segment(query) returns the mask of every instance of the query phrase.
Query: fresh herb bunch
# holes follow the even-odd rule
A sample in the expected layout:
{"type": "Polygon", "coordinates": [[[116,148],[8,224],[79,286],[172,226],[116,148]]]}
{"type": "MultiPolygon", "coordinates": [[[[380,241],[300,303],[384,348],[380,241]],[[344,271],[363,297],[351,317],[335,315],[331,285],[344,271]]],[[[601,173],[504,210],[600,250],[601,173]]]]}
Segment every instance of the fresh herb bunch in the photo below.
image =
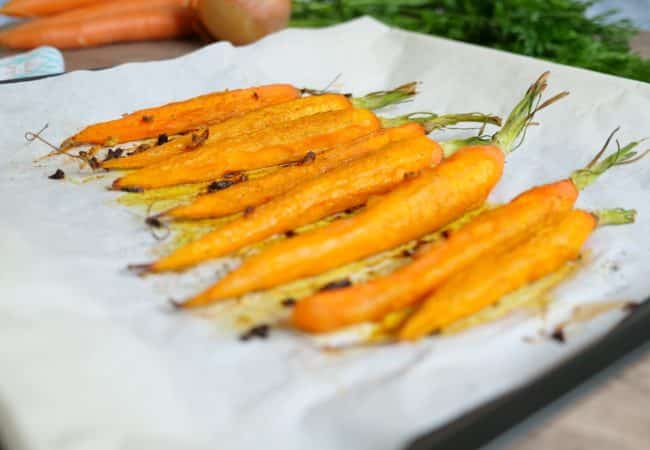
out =
{"type": "Polygon", "coordinates": [[[345,21],[364,15],[370,15],[390,25],[402,28],[482,45],[629,78],[650,82],[650,60],[645,60],[630,51],[629,41],[638,31],[628,20],[612,20],[613,11],[593,17],[588,17],[585,11],[597,1],[563,0],[293,0],[292,26],[309,27],[320,27],[345,21]]]}

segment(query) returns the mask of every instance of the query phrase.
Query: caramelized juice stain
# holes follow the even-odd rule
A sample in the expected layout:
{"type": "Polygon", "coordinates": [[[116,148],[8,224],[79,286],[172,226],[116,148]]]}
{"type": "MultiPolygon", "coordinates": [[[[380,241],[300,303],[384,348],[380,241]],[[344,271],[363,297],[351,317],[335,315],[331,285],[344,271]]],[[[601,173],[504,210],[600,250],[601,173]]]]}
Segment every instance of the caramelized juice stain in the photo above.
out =
{"type": "MultiPolygon", "coordinates": [[[[236,300],[229,301],[204,309],[199,315],[209,317],[239,333],[252,325],[263,323],[268,324],[281,324],[289,317],[291,309],[282,303],[288,298],[299,300],[313,294],[329,283],[347,278],[354,283],[366,282],[378,276],[387,275],[411,261],[412,256],[405,256],[406,250],[416,248],[423,242],[431,243],[444,238],[445,233],[459,228],[485,209],[484,207],[468,213],[443,229],[425,236],[421,239],[408,242],[398,247],[346,265],[312,277],[305,278],[264,291],[248,294],[236,300]],[[245,317],[246,326],[242,327],[240,317],[245,317]]],[[[304,232],[326,224],[342,216],[336,215],[301,228],[296,232],[304,232]]],[[[385,320],[389,323],[396,323],[399,313],[392,317],[389,315],[385,320]]],[[[368,340],[368,333],[363,333],[363,339],[368,340]]],[[[358,211],[343,214],[351,215],[358,211]]]]}

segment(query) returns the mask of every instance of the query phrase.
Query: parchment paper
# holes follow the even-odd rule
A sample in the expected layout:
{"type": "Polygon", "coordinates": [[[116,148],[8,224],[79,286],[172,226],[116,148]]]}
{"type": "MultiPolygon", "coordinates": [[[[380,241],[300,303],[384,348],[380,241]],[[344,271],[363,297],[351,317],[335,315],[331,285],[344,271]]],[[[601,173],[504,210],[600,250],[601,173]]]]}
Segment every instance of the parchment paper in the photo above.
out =
{"type": "Polygon", "coordinates": [[[627,141],[650,135],[650,85],[639,83],[459,43],[391,29],[367,18],[332,28],[313,31],[289,29],[243,49],[219,43],[177,60],[126,65],[100,72],[79,72],[25,84],[0,86],[0,422],[11,449],[181,449],[384,450],[401,448],[418,435],[540,374],[608,331],[624,314],[614,311],[575,329],[563,346],[549,339],[526,340],[568,317],[575,305],[614,300],[643,300],[650,292],[647,264],[650,259],[650,164],[644,163],[614,169],[582,194],[579,205],[591,208],[622,206],[639,210],[637,224],[598,230],[588,242],[591,264],[554,292],[555,300],[547,317],[518,314],[455,336],[427,339],[415,344],[379,346],[333,353],[320,350],[312,341],[288,332],[273,332],[270,339],[243,343],[204,319],[172,312],[152,281],[139,279],[122,270],[129,263],[149,260],[152,238],[138,214],[116,204],[102,181],[78,185],[46,179],[61,162],[55,160],[35,167],[32,160],[48,150],[42,144],[25,142],[23,133],[50,123],[44,136],[57,143],[87,123],[111,118],[135,109],[216,90],[274,82],[289,82],[299,86],[323,87],[341,72],[340,87],[355,94],[419,79],[423,92],[412,102],[385,114],[415,111],[460,112],[470,110],[506,114],[528,86],[543,70],[552,69],[550,92],[569,89],[572,96],[539,115],[540,126],[529,130],[524,146],[507,159],[506,174],[490,200],[502,202],[534,184],[555,180],[586,163],[615,126],[622,125],[621,140],[627,141]]]}

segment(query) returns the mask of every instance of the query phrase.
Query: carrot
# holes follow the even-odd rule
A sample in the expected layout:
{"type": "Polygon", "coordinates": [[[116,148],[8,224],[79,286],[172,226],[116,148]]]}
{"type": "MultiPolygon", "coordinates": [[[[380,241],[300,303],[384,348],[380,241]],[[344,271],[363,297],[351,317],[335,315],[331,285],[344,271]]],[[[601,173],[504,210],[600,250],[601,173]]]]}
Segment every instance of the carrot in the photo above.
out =
{"type": "Polygon", "coordinates": [[[301,225],[309,223],[331,214],[363,203],[371,196],[385,191],[393,187],[411,174],[428,167],[438,164],[442,157],[442,150],[439,145],[425,136],[421,136],[397,142],[379,151],[352,162],[336,171],[327,173],[315,179],[299,185],[285,195],[280,196],[261,206],[250,214],[227,224],[196,241],[180,248],[168,256],[151,265],[150,271],[157,272],[182,269],[208,259],[225,255],[244,246],[264,239],[274,234],[287,231],[301,225]]]}
{"type": "Polygon", "coordinates": [[[97,46],[120,42],[127,42],[145,40],[170,39],[190,35],[193,31],[192,26],[195,20],[195,14],[192,9],[180,7],[144,7],[118,17],[110,15],[94,17],[88,20],[83,19],[66,22],[50,21],[50,19],[36,19],[34,23],[14,27],[0,34],[0,45],[14,49],[28,49],[43,45],[51,45],[63,49],[70,49],[97,46]]]}
{"type": "Polygon", "coordinates": [[[242,89],[210,93],[182,101],[136,111],[117,119],[88,126],[80,132],[64,141],[63,148],[84,144],[104,144],[108,142],[112,144],[153,137],[163,134],[173,134],[193,129],[208,123],[215,123],[250,112],[261,107],[288,101],[299,97],[300,91],[291,85],[283,84],[275,84],[242,89]]]}
{"type": "Polygon", "coordinates": [[[63,12],[36,20],[23,22],[11,29],[12,31],[21,30],[33,30],[40,27],[44,24],[58,24],[91,20],[99,17],[112,16],[122,16],[130,14],[132,12],[153,7],[192,7],[192,0],[108,0],[110,1],[95,2],[72,9],[67,10],[63,12]]]}
{"type": "MultiPolygon", "coordinates": [[[[236,136],[255,132],[280,123],[323,112],[359,107],[367,109],[377,109],[392,103],[397,103],[405,100],[416,94],[415,83],[409,83],[388,91],[375,92],[359,98],[352,98],[339,94],[329,94],[310,96],[264,107],[240,116],[231,118],[208,128],[208,139],[201,144],[207,145],[214,144],[220,140],[236,136]]],[[[192,133],[190,134],[130,156],[110,160],[101,165],[105,169],[127,169],[140,168],[159,163],[173,156],[196,149],[192,133]]]]}
{"type": "Polygon", "coordinates": [[[181,307],[195,307],[205,305],[217,300],[241,295],[247,292],[267,288],[306,276],[317,274],[341,265],[391,248],[443,226],[469,210],[482,204],[503,173],[504,155],[511,151],[516,138],[527,125],[536,109],[535,105],[546,86],[546,73],[528,89],[525,97],[514,109],[505,125],[492,139],[493,145],[480,145],[463,148],[434,168],[423,170],[419,176],[403,184],[382,197],[356,216],[335,222],[326,227],[277,243],[249,259],[210,288],[184,303],[181,307]]]}
{"type": "Polygon", "coordinates": [[[446,240],[436,244],[418,256],[413,263],[409,264],[389,275],[377,278],[368,283],[337,290],[321,292],[300,301],[293,312],[293,322],[298,328],[313,332],[323,332],[354,323],[377,320],[389,313],[411,306],[447,279],[477,259],[501,249],[511,247],[534,234],[543,224],[568,211],[573,207],[579,191],[585,188],[611,167],[632,162],[636,159],[634,149],[640,142],[632,142],[604,160],[599,162],[614,133],[612,133],[594,159],[583,169],[577,170],[567,179],[533,188],[521,194],[507,204],[482,214],[453,234],[446,240]]]}
{"type": "Polygon", "coordinates": [[[422,123],[426,129],[460,121],[474,121],[484,123],[497,123],[501,120],[497,117],[474,113],[444,115],[440,116],[434,114],[416,115],[408,115],[389,119],[379,118],[367,109],[348,109],[315,114],[275,125],[251,134],[241,135],[218,141],[187,154],[178,155],[155,165],[138,170],[114,181],[112,188],[133,191],[214,180],[227,173],[273,166],[301,160],[308,152],[318,154],[337,145],[353,143],[357,139],[368,136],[383,126],[397,126],[411,122],[422,123]]]}
{"type": "Polygon", "coordinates": [[[54,1],[50,0],[9,0],[4,6],[0,7],[0,14],[19,17],[45,16],[55,14],[98,3],[101,3],[106,0],[58,0],[54,1]]]}
{"type": "Polygon", "coordinates": [[[594,214],[579,210],[572,210],[547,226],[523,244],[512,249],[485,259],[480,259],[450,279],[425,300],[422,305],[407,321],[398,334],[400,340],[415,340],[480,310],[496,302],[504,295],[557,270],[566,262],[576,258],[585,242],[597,225],[630,223],[634,220],[634,211],[620,210],[608,210],[594,214]]]}
{"type": "Polygon", "coordinates": [[[396,127],[383,129],[350,144],[342,144],[324,152],[312,162],[307,164],[298,164],[278,170],[266,176],[237,184],[231,187],[209,194],[200,196],[188,205],[180,206],[163,213],[158,217],[168,217],[174,219],[197,219],[223,216],[243,211],[248,207],[256,207],[278,196],[307,181],[315,178],[340,166],[345,162],[362,157],[395,142],[419,136],[423,136],[425,132],[423,127],[415,123],[411,123],[396,127]]]}
{"type": "Polygon", "coordinates": [[[321,292],[300,301],[293,311],[292,322],[296,327],[309,332],[326,332],[350,324],[377,320],[389,313],[412,305],[450,276],[477,259],[498,248],[519,243],[551,217],[571,209],[577,196],[577,191],[571,182],[566,181],[536,188],[523,194],[506,205],[484,213],[443,241],[433,244],[429,250],[417,256],[414,261],[393,273],[366,283],[347,288],[321,292]]]}
{"type": "Polygon", "coordinates": [[[157,165],[138,170],[114,181],[113,189],[138,190],[171,186],[179,184],[214,180],[225,173],[271,166],[300,159],[309,151],[317,153],[339,143],[351,141],[378,130],[382,126],[380,121],[370,110],[354,109],[347,109],[316,114],[269,127],[252,134],[243,135],[221,140],[214,145],[203,146],[194,152],[175,156],[157,165]]]}

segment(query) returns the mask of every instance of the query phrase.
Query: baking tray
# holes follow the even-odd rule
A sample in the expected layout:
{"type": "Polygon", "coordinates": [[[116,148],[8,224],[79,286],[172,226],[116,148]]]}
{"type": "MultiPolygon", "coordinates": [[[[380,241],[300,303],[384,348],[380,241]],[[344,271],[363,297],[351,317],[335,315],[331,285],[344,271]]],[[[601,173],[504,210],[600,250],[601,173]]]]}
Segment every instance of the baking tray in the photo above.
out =
{"type": "MultiPolygon", "coordinates": [[[[650,297],[641,303],[622,321],[603,337],[580,352],[532,381],[473,410],[442,426],[421,435],[406,446],[404,450],[448,450],[476,449],[486,446],[524,422],[531,420],[544,409],[559,402],[582,385],[642,347],[650,341],[650,297]]],[[[0,84],[17,84],[62,75],[62,73],[9,80],[0,80],[0,84]]],[[[4,447],[0,435],[0,450],[13,450],[4,447]]],[[[97,68],[92,70],[102,70],[107,68],[97,68]]]]}

